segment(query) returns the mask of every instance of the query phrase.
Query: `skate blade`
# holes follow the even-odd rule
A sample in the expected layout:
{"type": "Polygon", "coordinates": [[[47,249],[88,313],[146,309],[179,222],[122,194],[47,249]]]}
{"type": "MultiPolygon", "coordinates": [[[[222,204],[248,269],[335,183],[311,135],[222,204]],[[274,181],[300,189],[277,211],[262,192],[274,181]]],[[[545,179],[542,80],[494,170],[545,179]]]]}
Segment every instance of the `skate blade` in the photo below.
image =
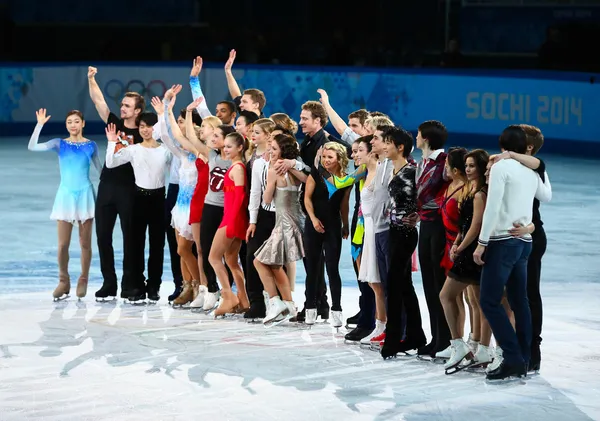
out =
{"type": "Polygon", "coordinates": [[[155,300],[148,300],[147,303],[149,305],[157,305],[159,301],[160,300],[153,301],[155,300]]]}
{"type": "Polygon", "coordinates": [[[265,327],[266,328],[270,328],[281,325],[283,323],[289,320],[289,318],[288,317],[284,317],[280,320],[272,320],[265,323],[264,321],[263,324],[265,327]]]}
{"type": "Polygon", "coordinates": [[[486,383],[492,385],[496,385],[517,384],[526,384],[526,377],[522,376],[512,376],[502,379],[497,379],[493,380],[486,377],[486,383]]]}
{"type": "Polygon", "coordinates": [[[449,358],[431,357],[429,356],[417,355],[417,360],[428,362],[436,364],[444,364],[447,362],[449,358]]]}
{"type": "Polygon", "coordinates": [[[53,297],[53,302],[60,302],[65,300],[71,297],[70,296],[69,294],[64,294],[60,297],[53,297]]]}
{"type": "Polygon", "coordinates": [[[100,303],[113,302],[117,300],[116,296],[110,296],[108,297],[96,297],[95,301],[100,303]]]}

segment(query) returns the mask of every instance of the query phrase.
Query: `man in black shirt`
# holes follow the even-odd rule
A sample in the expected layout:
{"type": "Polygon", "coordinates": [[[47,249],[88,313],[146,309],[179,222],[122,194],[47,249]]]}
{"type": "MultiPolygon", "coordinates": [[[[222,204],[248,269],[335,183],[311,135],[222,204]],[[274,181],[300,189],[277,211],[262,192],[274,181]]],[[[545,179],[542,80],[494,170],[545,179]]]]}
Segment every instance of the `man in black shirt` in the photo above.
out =
{"type": "MultiPolygon", "coordinates": [[[[114,252],[112,242],[112,238],[117,216],[119,217],[123,238],[123,274],[121,286],[121,298],[129,299],[132,292],[131,234],[133,218],[134,176],[131,164],[127,164],[111,169],[104,166],[100,178],[95,212],[96,220],[96,229],[103,285],[95,294],[98,300],[117,296],[117,279],[114,263],[114,252]]],[[[142,139],[138,128],[137,117],[145,110],[145,100],[140,94],[133,92],[127,92],[122,100],[120,110],[120,117],[111,112],[95,79],[97,68],[89,67],[88,71],[89,93],[101,119],[108,124],[115,124],[120,138],[130,144],[141,143],[142,139]]]]}
{"type": "Polygon", "coordinates": [[[266,104],[266,99],[264,93],[258,89],[247,89],[242,92],[239,87],[232,72],[232,68],[236,55],[236,50],[231,50],[229,58],[225,65],[225,72],[229,91],[234,103],[238,109],[238,113],[245,110],[255,113],[260,118],[265,118],[263,111],[266,104]]]}

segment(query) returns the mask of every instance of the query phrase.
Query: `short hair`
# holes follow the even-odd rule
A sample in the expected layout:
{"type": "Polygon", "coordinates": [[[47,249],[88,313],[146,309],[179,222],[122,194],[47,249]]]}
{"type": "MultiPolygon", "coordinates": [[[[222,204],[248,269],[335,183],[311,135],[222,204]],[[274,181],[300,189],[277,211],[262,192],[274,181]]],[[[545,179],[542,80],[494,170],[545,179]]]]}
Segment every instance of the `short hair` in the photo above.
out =
{"type": "Polygon", "coordinates": [[[328,118],[327,113],[324,107],[320,102],[316,101],[307,101],[302,105],[302,109],[310,112],[313,119],[320,118],[321,126],[324,127],[328,124],[328,118]]]}
{"type": "Polygon", "coordinates": [[[397,126],[387,126],[383,127],[381,126],[377,128],[382,131],[382,137],[385,142],[393,143],[397,147],[403,144],[403,151],[402,153],[403,157],[408,158],[412,150],[414,144],[414,140],[412,135],[406,130],[401,127],[397,126]]]}
{"type": "Polygon", "coordinates": [[[499,145],[501,149],[518,153],[525,154],[527,149],[527,136],[525,130],[519,125],[510,125],[503,131],[499,139],[499,145]]]}
{"type": "MultiPolygon", "coordinates": [[[[192,112],[192,120],[195,125],[200,126],[202,125],[203,120],[196,109],[195,108],[192,112]]],[[[182,108],[180,112],[180,117],[184,119],[186,118],[186,114],[187,112],[186,108],[182,108]]]]}
{"type": "Polygon", "coordinates": [[[383,117],[388,119],[391,120],[391,118],[387,114],[377,111],[371,111],[373,112],[369,112],[369,116],[372,117],[383,117]]]}
{"type": "Polygon", "coordinates": [[[217,105],[222,104],[226,104],[229,111],[231,113],[237,112],[237,108],[234,102],[226,100],[224,100],[219,102],[218,101],[217,105]]]}
{"type": "Polygon", "coordinates": [[[281,159],[296,159],[299,155],[298,143],[294,136],[291,136],[287,134],[277,134],[273,139],[279,147],[281,151],[281,159]]]}
{"type": "Polygon", "coordinates": [[[272,132],[277,131],[281,131],[283,135],[284,134],[291,136],[294,136],[294,133],[293,133],[287,128],[283,126],[277,124],[273,129],[272,132]]]}
{"type": "Polygon", "coordinates": [[[278,125],[285,128],[295,135],[298,130],[298,124],[285,113],[273,113],[269,118],[275,122],[277,126],[278,125]]]}
{"type": "Polygon", "coordinates": [[[243,110],[239,112],[238,118],[243,117],[245,120],[247,125],[251,125],[252,124],[259,119],[259,116],[255,113],[247,110],[243,110]]]}
{"type": "Polygon", "coordinates": [[[136,92],[128,92],[124,94],[124,97],[133,98],[135,101],[134,109],[140,109],[143,113],[145,109],[145,101],[144,97],[140,94],[136,92]]]}
{"type": "Polygon", "coordinates": [[[259,110],[262,111],[266,104],[266,98],[263,92],[263,91],[256,89],[247,89],[243,91],[243,95],[247,95],[251,97],[252,101],[258,103],[259,105],[259,110]]]}
{"type": "Polygon", "coordinates": [[[383,130],[379,128],[381,127],[385,127],[394,125],[392,121],[388,118],[383,116],[376,116],[374,117],[370,117],[365,121],[365,125],[369,126],[375,130],[383,130]]]}
{"type": "Polygon", "coordinates": [[[222,122],[218,117],[214,116],[207,116],[203,121],[210,125],[215,129],[224,124],[222,122]]]}
{"type": "Polygon", "coordinates": [[[446,128],[443,123],[435,120],[430,120],[424,122],[419,125],[418,130],[420,132],[423,139],[426,139],[429,145],[430,149],[434,150],[443,148],[447,139],[448,133],[446,128]]]}
{"type": "Polygon", "coordinates": [[[221,133],[222,131],[224,137],[225,137],[235,132],[235,129],[231,126],[222,124],[215,128],[221,130],[221,133]]]}
{"type": "Polygon", "coordinates": [[[138,125],[142,123],[142,122],[146,124],[148,126],[154,126],[158,121],[158,116],[154,113],[148,112],[144,112],[139,115],[137,121],[138,121],[138,125]]]}
{"type": "Polygon", "coordinates": [[[531,154],[536,155],[542,147],[544,143],[544,137],[540,129],[534,126],[525,124],[520,124],[521,128],[525,131],[527,140],[527,146],[532,145],[533,147],[531,154]]]}
{"type": "Polygon", "coordinates": [[[82,112],[78,110],[70,110],[66,115],[65,119],[69,119],[68,118],[73,115],[77,115],[82,121],[85,121],[84,116],[82,112]]]}
{"type": "Polygon", "coordinates": [[[354,118],[358,119],[361,125],[364,125],[368,117],[370,116],[369,113],[366,109],[360,109],[350,113],[347,118],[350,119],[354,118]]]}

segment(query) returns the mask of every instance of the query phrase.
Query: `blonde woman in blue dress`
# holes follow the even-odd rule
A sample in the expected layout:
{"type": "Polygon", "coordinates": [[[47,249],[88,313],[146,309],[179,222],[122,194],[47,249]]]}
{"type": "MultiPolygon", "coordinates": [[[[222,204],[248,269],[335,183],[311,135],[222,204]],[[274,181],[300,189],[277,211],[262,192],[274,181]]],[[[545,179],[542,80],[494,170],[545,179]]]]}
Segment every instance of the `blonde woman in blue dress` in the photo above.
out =
{"type": "Polygon", "coordinates": [[[82,298],[86,295],[92,253],[91,242],[96,195],[89,176],[90,165],[92,162],[99,174],[103,168],[98,155],[98,149],[96,143],[83,137],[83,129],[85,125],[83,114],[79,111],[74,110],[69,112],[66,119],[66,127],[70,135],[66,138],[55,138],[43,143],[38,143],[40,133],[44,124],[49,120],[51,116],[46,116],[46,109],[41,109],[36,112],[38,122],[30,139],[28,149],[37,152],[54,151],[58,154],[61,179],[55,199],[50,219],[58,221],[58,251],[59,283],[53,293],[54,301],[61,300],[69,297],[70,287],[70,277],[68,272],[69,250],[73,225],[79,225],[79,239],[81,250],[81,272],[77,285],[76,293],[77,297],[82,298]]]}

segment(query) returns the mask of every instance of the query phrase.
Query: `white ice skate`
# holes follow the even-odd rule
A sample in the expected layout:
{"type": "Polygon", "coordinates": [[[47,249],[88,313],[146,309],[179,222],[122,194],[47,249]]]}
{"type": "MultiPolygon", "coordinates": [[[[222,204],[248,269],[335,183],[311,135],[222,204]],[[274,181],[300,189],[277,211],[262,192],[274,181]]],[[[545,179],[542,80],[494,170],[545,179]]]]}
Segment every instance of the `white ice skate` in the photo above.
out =
{"type": "Polygon", "coordinates": [[[488,373],[495,370],[499,367],[503,360],[503,351],[500,346],[497,345],[495,351],[494,357],[492,363],[488,365],[486,369],[486,373],[488,373]]]}
{"type": "Polygon", "coordinates": [[[285,303],[281,300],[279,296],[275,296],[269,299],[269,309],[263,323],[267,327],[271,327],[285,321],[285,317],[279,317],[285,315],[289,310],[285,303]]]}
{"type": "Polygon", "coordinates": [[[207,287],[203,285],[200,285],[197,297],[194,299],[190,305],[190,309],[195,312],[198,311],[203,311],[203,308],[208,291],[207,287]]]}
{"type": "Polygon", "coordinates": [[[207,291],[204,297],[203,310],[207,312],[209,312],[214,309],[217,305],[219,301],[220,296],[220,292],[218,291],[214,293],[211,293],[207,291]]]}
{"type": "Polygon", "coordinates": [[[306,309],[305,314],[305,325],[310,326],[314,325],[316,323],[317,317],[317,309],[306,309]]]}
{"type": "Polygon", "coordinates": [[[478,348],[479,342],[479,341],[474,340],[471,333],[469,333],[469,338],[468,336],[467,344],[473,354],[475,354],[478,348]]]}
{"type": "Polygon", "coordinates": [[[434,357],[431,360],[431,362],[444,364],[451,358],[452,354],[452,347],[450,346],[445,349],[436,353],[434,357]]]}
{"type": "MultiPolygon", "coordinates": [[[[473,358],[473,354],[468,346],[462,338],[451,340],[451,356],[444,365],[445,371],[447,375],[453,374],[459,371],[458,367],[465,359],[469,360],[473,358]]],[[[439,352],[436,356],[438,357],[439,352]]]]}
{"type": "Polygon", "coordinates": [[[331,314],[331,325],[339,331],[339,328],[343,326],[343,318],[342,311],[333,311],[332,309],[331,314]]]}
{"type": "Polygon", "coordinates": [[[367,335],[367,336],[360,340],[360,345],[363,346],[370,346],[371,344],[371,339],[381,335],[385,330],[386,326],[386,323],[379,320],[376,320],[376,324],[375,328],[371,334],[367,335]]]}
{"type": "Polygon", "coordinates": [[[297,312],[298,312],[294,302],[292,301],[283,301],[283,303],[287,306],[288,310],[288,315],[287,320],[294,318],[297,316],[297,312]]]}

